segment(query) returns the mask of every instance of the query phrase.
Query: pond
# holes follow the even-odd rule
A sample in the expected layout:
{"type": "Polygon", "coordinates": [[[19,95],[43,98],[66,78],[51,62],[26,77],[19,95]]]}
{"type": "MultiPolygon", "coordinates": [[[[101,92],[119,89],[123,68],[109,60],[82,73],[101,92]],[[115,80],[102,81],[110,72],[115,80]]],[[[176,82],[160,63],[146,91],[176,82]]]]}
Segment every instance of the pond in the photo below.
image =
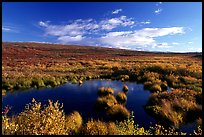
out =
{"type": "MultiPolygon", "coordinates": [[[[132,110],[135,117],[135,122],[141,126],[147,128],[151,125],[153,125],[158,122],[152,117],[145,112],[143,107],[147,102],[151,93],[150,91],[144,89],[143,84],[139,84],[135,82],[123,82],[115,80],[91,80],[89,81],[85,81],[82,85],[67,83],[58,87],[53,88],[33,89],[28,90],[24,91],[20,91],[10,92],[5,95],[7,96],[2,96],[2,109],[7,105],[12,107],[8,115],[14,115],[19,113],[24,110],[26,104],[31,103],[32,98],[35,98],[35,100],[40,102],[43,104],[48,104],[48,99],[55,101],[59,100],[59,103],[63,103],[63,107],[65,114],[69,114],[75,110],[79,112],[84,120],[87,120],[87,118],[91,118],[105,120],[106,118],[104,113],[99,113],[94,110],[94,105],[96,101],[98,96],[97,94],[98,88],[103,87],[110,87],[114,89],[114,95],[116,95],[118,91],[121,91],[124,84],[128,86],[129,90],[127,94],[127,102],[125,106],[131,112],[132,110]]],[[[190,123],[192,124],[184,125],[182,132],[192,132],[196,127],[195,123],[190,123]]]]}

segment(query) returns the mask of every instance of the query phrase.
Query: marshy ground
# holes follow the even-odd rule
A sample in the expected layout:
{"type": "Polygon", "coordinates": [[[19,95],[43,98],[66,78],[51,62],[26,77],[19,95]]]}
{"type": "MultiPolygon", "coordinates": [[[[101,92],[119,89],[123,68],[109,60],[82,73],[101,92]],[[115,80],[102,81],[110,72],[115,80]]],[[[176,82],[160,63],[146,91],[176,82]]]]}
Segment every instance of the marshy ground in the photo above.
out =
{"type": "MultiPolygon", "coordinates": [[[[25,89],[33,87],[39,88],[48,86],[49,87],[53,87],[71,81],[74,83],[83,83],[84,80],[95,79],[116,79],[124,81],[136,81],[139,83],[143,83],[146,89],[150,90],[152,94],[145,108],[147,111],[155,117],[159,117],[176,126],[189,121],[197,120],[198,126],[202,126],[202,99],[202,55],[199,53],[188,53],[182,54],[174,53],[157,53],[133,51],[128,50],[104,48],[87,46],[64,45],[52,44],[28,43],[20,43],[2,42],[2,95],[4,95],[8,92],[14,92],[19,89],[25,89]],[[167,87],[171,87],[171,92],[167,92],[167,87]]],[[[138,129],[133,131],[131,127],[125,130],[124,129],[124,123],[117,124],[109,123],[105,123],[101,121],[90,121],[81,128],[80,119],[74,127],[77,127],[81,133],[88,134],[96,134],[94,133],[108,134],[112,133],[119,134],[128,134],[130,130],[132,134],[140,133],[143,134],[149,134],[145,130],[141,131],[138,129]],[[116,126],[115,131],[108,131],[108,126],[116,126]],[[99,132],[97,131],[103,126],[103,131],[99,132]],[[91,129],[95,127],[99,129],[91,129]],[[117,129],[121,126],[121,130],[117,129]]],[[[76,134],[79,132],[69,131],[72,129],[65,129],[67,130],[54,131],[50,134],[69,134],[70,133],[76,134]]],[[[2,125],[8,126],[12,127],[12,122],[16,118],[10,119],[5,116],[2,125]]],[[[125,96],[121,94],[114,101],[113,97],[105,98],[107,99],[112,98],[113,102],[117,100],[125,100],[125,96]]],[[[15,134],[15,130],[19,129],[19,135],[23,132],[21,128],[14,129],[10,128],[10,134],[15,134]]],[[[28,111],[24,111],[23,116],[19,116],[19,119],[23,119],[28,111]]],[[[49,134],[48,131],[42,130],[41,134],[49,134]]],[[[13,125],[18,124],[19,122],[18,118],[17,118],[13,125]]],[[[53,108],[50,103],[50,109],[57,109],[57,105],[53,108]]],[[[26,133],[34,134],[38,132],[34,132],[27,131],[26,133]]],[[[77,120],[80,116],[75,112],[77,120]]],[[[102,96],[101,101],[105,100],[102,96]]],[[[46,115],[47,111],[42,113],[46,115]]],[[[124,87],[125,92],[127,87],[124,87]]],[[[113,91],[109,90],[110,94],[113,91]]],[[[38,107],[37,102],[35,107],[38,107]]],[[[151,134],[156,134],[156,129],[155,132],[151,134]]]]}

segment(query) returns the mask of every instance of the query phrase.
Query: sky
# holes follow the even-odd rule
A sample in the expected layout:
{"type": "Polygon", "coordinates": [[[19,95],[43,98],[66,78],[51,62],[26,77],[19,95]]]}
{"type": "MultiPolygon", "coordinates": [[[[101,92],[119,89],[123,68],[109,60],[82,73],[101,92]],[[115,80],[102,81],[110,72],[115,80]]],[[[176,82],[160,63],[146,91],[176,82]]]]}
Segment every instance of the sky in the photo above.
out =
{"type": "Polygon", "coordinates": [[[202,2],[2,2],[2,41],[17,42],[41,42],[52,43],[71,44],[92,46],[96,46],[125,49],[144,51],[181,52],[202,52],[202,2]]]}

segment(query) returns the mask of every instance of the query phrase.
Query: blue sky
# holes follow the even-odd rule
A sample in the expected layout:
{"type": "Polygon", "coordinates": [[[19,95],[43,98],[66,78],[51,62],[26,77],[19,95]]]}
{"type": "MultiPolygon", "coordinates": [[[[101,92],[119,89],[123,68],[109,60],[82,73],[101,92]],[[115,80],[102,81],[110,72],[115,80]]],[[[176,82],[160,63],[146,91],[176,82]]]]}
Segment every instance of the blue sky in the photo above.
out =
{"type": "Polygon", "coordinates": [[[202,2],[2,2],[2,40],[5,41],[43,42],[69,44],[97,46],[136,50],[149,51],[160,51],[183,52],[189,52],[202,51],[202,2]]]}

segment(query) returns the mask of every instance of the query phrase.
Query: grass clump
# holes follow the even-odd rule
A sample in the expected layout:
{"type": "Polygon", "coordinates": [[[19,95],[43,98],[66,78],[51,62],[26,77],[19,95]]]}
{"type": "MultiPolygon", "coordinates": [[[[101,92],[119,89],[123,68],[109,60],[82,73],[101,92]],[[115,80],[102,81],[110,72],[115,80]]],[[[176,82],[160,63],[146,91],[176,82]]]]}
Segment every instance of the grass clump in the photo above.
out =
{"type": "Polygon", "coordinates": [[[126,103],[127,99],[127,97],[125,93],[123,92],[118,92],[116,96],[116,98],[117,102],[122,104],[126,103]]]}
{"type": "Polygon", "coordinates": [[[109,87],[105,88],[107,87],[102,87],[98,89],[98,95],[101,96],[105,96],[109,94],[113,94],[112,95],[114,94],[114,90],[111,88],[109,87]]]}
{"type": "Polygon", "coordinates": [[[150,87],[150,91],[153,92],[161,92],[162,90],[159,84],[154,84],[150,87]]]}
{"type": "Polygon", "coordinates": [[[6,90],[2,89],[2,96],[6,95],[6,90]]]}
{"type": "Polygon", "coordinates": [[[128,91],[128,86],[126,85],[124,85],[122,91],[123,89],[123,92],[127,93],[128,91]]]}
{"type": "Polygon", "coordinates": [[[130,112],[126,109],[127,108],[120,104],[116,104],[114,105],[110,108],[107,110],[107,114],[112,120],[116,120],[120,121],[126,119],[128,119],[130,116],[130,112]]]}
{"type": "Polygon", "coordinates": [[[115,104],[117,103],[117,101],[113,95],[109,95],[105,96],[99,97],[98,98],[95,104],[95,108],[98,110],[105,110],[109,108],[115,104]]]}
{"type": "Polygon", "coordinates": [[[145,108],[152,115],[156,118],[160,119],[161,118],[167,123],[173,124],[173,125],[178,127],[179,125],[183,123],[195,121],[197,119],[202,116],[202,105],[200,104],[201,96],[199,93],[191,90],[182,91],[177,89],[178,90],[174,90],[171,92],[153,93],[150,97],[150,98],[145,108]]]}
{"type": "Polygon", "coordinates": [[[72,84],[77,84],[78,83],[76,79],[73,79],[71,80],[72,84]]]}

